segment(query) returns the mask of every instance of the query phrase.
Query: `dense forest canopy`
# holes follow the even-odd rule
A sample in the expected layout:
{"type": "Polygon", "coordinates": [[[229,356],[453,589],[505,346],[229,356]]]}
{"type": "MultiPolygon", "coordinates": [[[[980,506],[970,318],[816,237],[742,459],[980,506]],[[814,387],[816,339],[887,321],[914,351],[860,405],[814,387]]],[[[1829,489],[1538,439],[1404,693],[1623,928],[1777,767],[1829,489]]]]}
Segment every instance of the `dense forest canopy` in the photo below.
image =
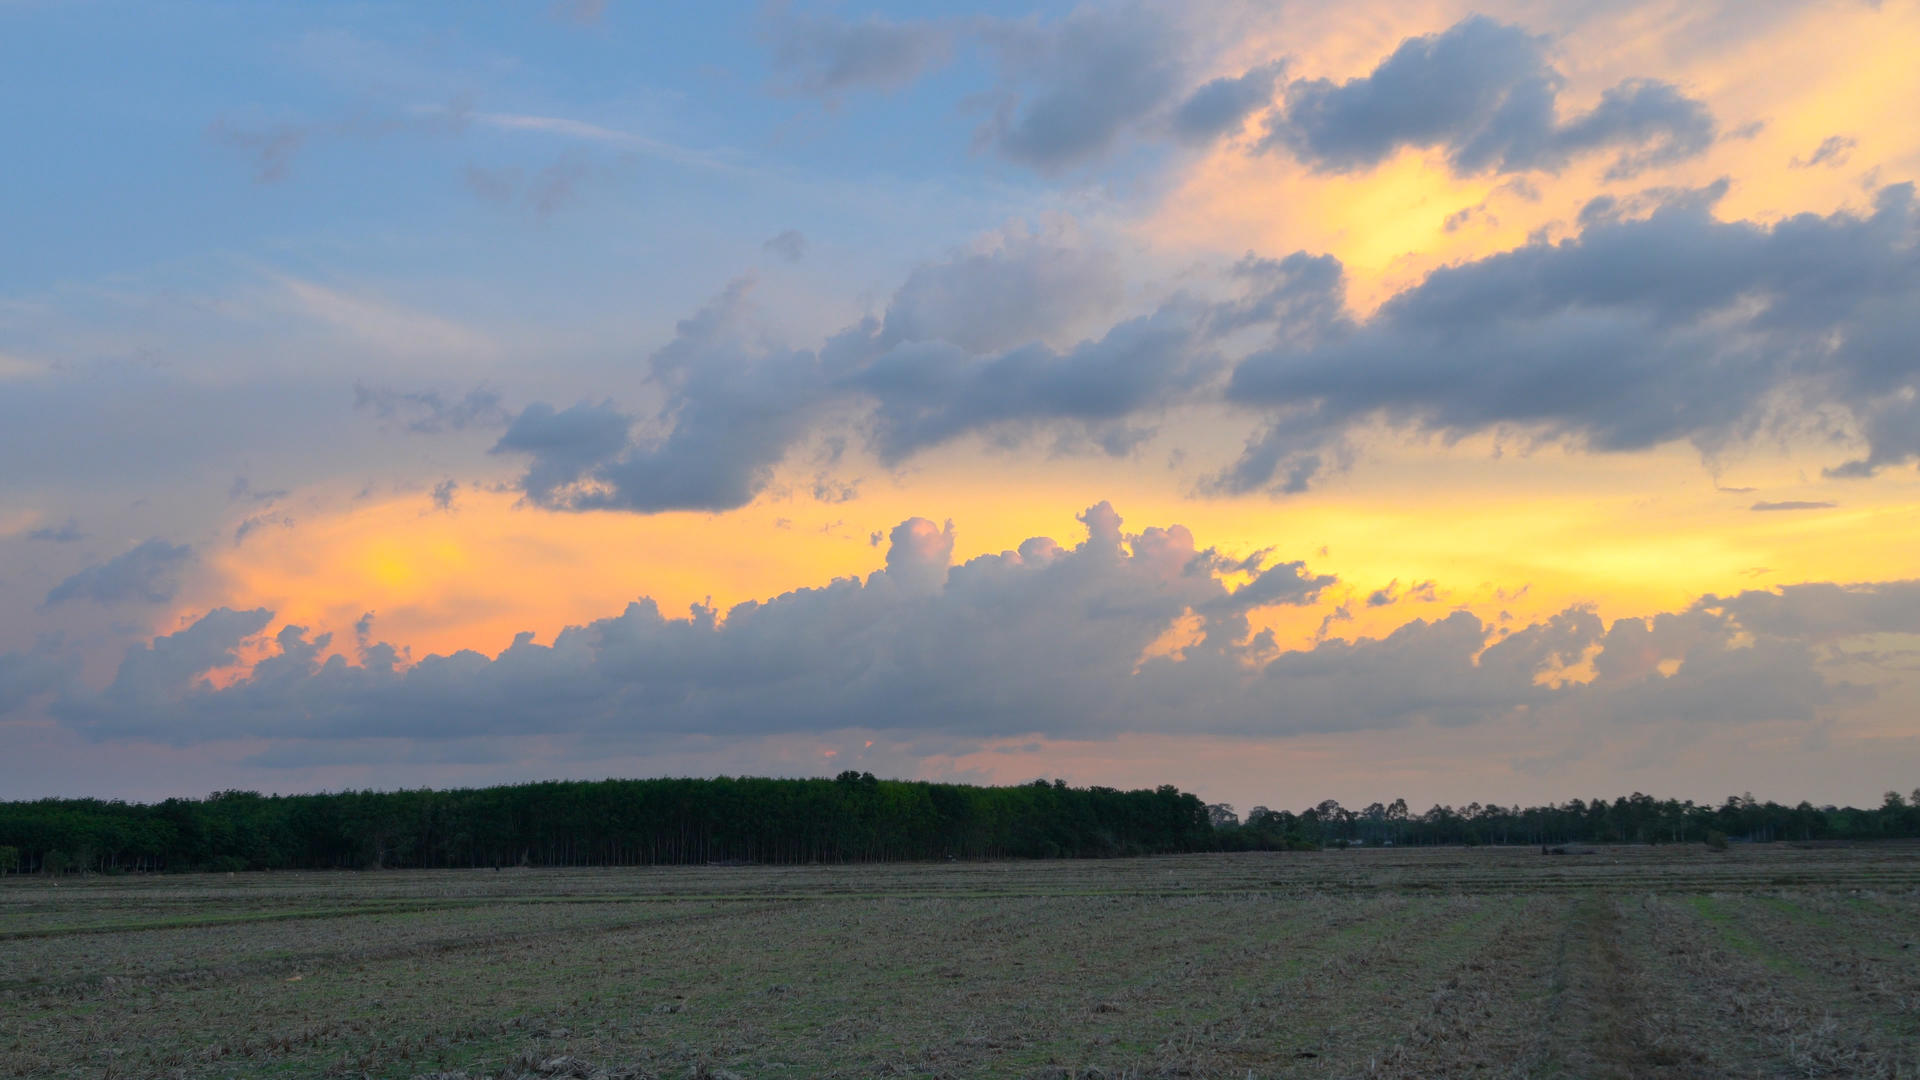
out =
{"type": "Polygon", "coordinates": [[[1256,807],[1245,817],[1169,786],[1132,791],[1041,781],[1011,788],[890,780],[847,771],[834,780],[741,778],[568,781],[456,790],[362,791],[282,796],[235,791],[145,805],[81,798],[0,803],[0,871],[45,873],[323,868],[635,865],[721,862],[794,863],[941,859],[1099,857],[1218,850],[1283,850],[1358,845],[1637,843],[1866,839],[1920,836],[1920,790],[1911,801],[1891,791],[1876,809],[1779,805],[1739,795],[1717,805],[1634,796],[1524,808],[1474,804],[1412,813],[1403,799],[1351,811],[1330,800],[1297,813],[1256,807]]]}

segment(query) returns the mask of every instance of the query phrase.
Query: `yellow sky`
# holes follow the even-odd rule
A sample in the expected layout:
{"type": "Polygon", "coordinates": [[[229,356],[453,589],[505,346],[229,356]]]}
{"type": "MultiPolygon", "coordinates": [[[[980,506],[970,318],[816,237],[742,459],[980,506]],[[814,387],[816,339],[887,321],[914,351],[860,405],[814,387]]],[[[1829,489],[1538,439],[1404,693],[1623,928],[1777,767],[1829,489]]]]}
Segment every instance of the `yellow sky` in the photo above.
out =
{"type": "Polygon", "coordinates": [[[1920,577],[1920,480],[1903,471],[1846,486],[1832,509],[1754,512],[1754,502],[1834,501],[1835,484],[1807,484],[1791,458],[1749,459],[1721,479],[1755,491],[1724,491],[1690,447],[1604,457],[1551,448],[1495,457],[1484,439],[1447,447],[1384,440],[1348,473],[1301,497],[1194,498],[1185,475],[1131,458],[1037,461],[962,445],[931,455],[906,474],[868,479],[855,502],[824,505],[804,495],[768,499],[729,514],[562,514],[521,505],[513,494],[464,490],[451,511],[436,510],[425,493],[316,508],[290,528],[255,534],[217,556],[217,595],[192,596],[182,613],[213,603],[270,607],[285,621],[332,633],[344,649],[361,614],[375,611],[375,636],[422,654],[467,648],[495,654],[523,630],[547,642],[563,627],[617,614],[629,600],[650,595],[670,614],[708,600],[721,608],[882,568],[886,546],[869,538],[914,515],[955,521],[957,561],[1010,549],[1035,534],[1073,544],[1084,534],[1073,514],[1102,499],[1113,501],[1131,532],[1152,525],[1186,524],[1200,544],[1240,556],[1263,548],[1342,579],[1314,609],[1269,612],[1256,622],[1278,628],[1283,645],[1308,645],[1326,613],[1346,601],[1355,619],[1330,628],[1335,637],[1385,633],[1413,616],[1433,617],[1464,606],[1492,622],[1505,610],[1521,625],[1576,604],[1592,604],[1609,619],[1683,607],[1698,596],[1807,580],[1879,580],[1920,577]],[[1368,610],[1366,594],[1392,583],[1435,582],[1439,601],[1368,610]]]}

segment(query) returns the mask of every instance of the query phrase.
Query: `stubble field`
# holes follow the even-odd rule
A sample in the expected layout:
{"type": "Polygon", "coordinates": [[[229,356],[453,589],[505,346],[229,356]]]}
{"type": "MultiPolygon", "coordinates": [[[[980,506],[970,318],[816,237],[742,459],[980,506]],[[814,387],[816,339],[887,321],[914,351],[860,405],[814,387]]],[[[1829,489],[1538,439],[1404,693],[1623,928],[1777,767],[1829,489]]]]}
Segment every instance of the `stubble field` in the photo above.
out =
{"type": "Polygon", "coordinates": [[[1920,1077],[1920,845],[1847,847],[1623,848],[1549,857],[1532,850],[1400,850],[1192,856],[1088,862],[911,865],[255,874],[0,882],[0,1077],[510,1076],[1155,1076],[1920,1077]]]}

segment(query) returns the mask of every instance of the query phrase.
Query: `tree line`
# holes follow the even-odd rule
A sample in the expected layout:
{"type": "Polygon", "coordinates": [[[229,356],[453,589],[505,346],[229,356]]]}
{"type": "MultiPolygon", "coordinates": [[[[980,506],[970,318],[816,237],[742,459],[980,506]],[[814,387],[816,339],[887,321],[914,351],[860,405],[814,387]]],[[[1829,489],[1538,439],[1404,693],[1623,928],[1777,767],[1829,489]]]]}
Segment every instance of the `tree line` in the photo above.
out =
{"type": "Polygon", "coordinates": [[[877,779],[869,773],[845,772],[834,780],[741,778],[568,781],[454,790],[357,791],[283,796],[237,791],[144,804],[85,799],[0,802],[0,872],[72,872],[697,864],[726,861],[780,864],[948,859],[1103,857],[1200,851],[1305,850],[1344,846],[1812,841],[1920,837],[1920,790],[1910,800],[1890,791],[1878,808],[1789,806],[1736,795],[1717,805],[1635,795],[1523,808],[1475,804],[1411,813],[1403,799],[1354,811],[1330,800],[1296,813],[1255,807],[1244,819],[1223,803],[1210,806],[1172,786],[1130,791],[1039,781],[1010,788],[877,779]]]}
{"type": "Polygon", "coordinates": [[[1908,798],[1889,790],[1878,807],[1866,809],[1757,801],[1750,793],[1729,797],[1719,804],[1656,798],[1643,794],[1532,807],[1471,804],[1459,808],[1437,805],[1423,813],[1412,813],[1403,798],[1354,810],[1329,800],[1298,813],[1254,807],[1243,821],[1230,805],[1216,804],[1207,807],[1217,846],[1224,850],[1268,850],[1364,845],[1563,845],[1571,843],[1704,843],[1845,840],[1920,838],[1920,788],[1908,798]]]}
{"type": "Polygon", "coordinates": [[[1040,781],[1013,788],[876,779],[871,773],[845,772],[834,780],[738,778],[551,782],[457,790],[359,791],[283,796],[233,791],[147,804],[79,798],[0,803],[0,868],[50,872],[700,864],[714,862],[794,863],[1007,858],[1098,857],[1208,850],[1214,837],[1203,802],[1171,786],[1131,791],[1040,781]]]}

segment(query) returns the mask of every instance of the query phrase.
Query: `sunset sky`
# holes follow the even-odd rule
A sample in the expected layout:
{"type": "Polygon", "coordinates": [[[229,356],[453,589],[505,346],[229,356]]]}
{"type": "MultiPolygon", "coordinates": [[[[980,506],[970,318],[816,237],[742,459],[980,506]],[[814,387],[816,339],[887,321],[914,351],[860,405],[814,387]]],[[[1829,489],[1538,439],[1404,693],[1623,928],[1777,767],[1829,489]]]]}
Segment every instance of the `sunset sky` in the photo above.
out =
{"type": "Polygon", "coordinates": [[[1625,794],[1871,804],[1920,778],[1920,2],[958,4],[153,5],[0,1],[0,13],[0,793],[1,798],[449,786],[564,777],[874,774],[978,782],[1174,785],[1238,807],[1543,801],[1625,794]]]}

